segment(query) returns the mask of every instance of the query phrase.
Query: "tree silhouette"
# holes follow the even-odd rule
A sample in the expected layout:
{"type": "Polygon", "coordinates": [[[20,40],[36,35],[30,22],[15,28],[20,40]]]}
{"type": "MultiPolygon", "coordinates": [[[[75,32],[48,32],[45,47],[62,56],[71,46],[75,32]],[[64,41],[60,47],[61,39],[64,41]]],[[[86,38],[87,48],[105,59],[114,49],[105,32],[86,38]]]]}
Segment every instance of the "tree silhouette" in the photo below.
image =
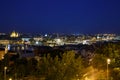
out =
{"type": "Polygon", "coordinates": [[[47,57],[43,57],[42,61],[40,63],[40,67],[39,65],[41,73],[40,75],[43,75],[46,79],[47,80],[70,80],[78,78],[82,78],[80,77],[84,74],[82,72],[84,68],[81,57],[75,58],[75,53],[72,51],[68,51],[70,52],[67,52],[61,55],[61,57],[60,59],[57,55],[55,58],[52,58],[48,53],[47,57]]]}

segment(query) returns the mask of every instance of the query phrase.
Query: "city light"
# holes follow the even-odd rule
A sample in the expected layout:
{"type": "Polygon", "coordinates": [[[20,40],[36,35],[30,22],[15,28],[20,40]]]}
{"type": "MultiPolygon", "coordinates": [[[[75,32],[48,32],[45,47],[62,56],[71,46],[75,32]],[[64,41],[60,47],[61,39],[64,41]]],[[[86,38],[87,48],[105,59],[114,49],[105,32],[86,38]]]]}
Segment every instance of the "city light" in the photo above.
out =
{"type": "Polygon", "coordinates": [[[7,67],[5,65],[4,70],[4,80],[6,80],[6,73],[7,67]]]}
{"type": "Polygon", "coordinates": [[[110,64],[111,60],[109,59],[107,59],[107,64],[110,64]]]}
{"type": "Polygon", "coordinates": [[[111,61],[108,57],[107,62],[107,78],[105,79],[109,80],[109,65],[111,61]]]}
{"type": "Polygon", "coordinates": [[[12,78],[9,78],[9,80],[12,80],[12,78]]]}

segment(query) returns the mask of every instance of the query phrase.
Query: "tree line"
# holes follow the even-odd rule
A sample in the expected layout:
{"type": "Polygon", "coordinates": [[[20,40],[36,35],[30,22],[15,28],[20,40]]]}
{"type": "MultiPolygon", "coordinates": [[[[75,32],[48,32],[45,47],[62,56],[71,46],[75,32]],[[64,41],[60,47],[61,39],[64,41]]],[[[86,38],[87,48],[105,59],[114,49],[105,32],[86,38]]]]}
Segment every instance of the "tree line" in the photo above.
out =
{"type": "MultiPolygon", "coordinates": [[[[114,44],[116,43],[107,43],[95,48],[93,53],[94,55],[89,61],[88,63],[88,60],[84,60],[87,58],[83,58],[81,55],[75,54],[75,51],[66,51],[60,54],[58,50],[56,54],[55,55],[55,51],[54,54],[50,53],[44,55],[38,59],[34,58],[18,58],[18,55],[12,57],[8,54],[5,55],[3,60],[0,61],[0,80],[3,80],[4,78],[4,67],[7,66],[6,75],[7,78],[19,79],[30,80],[28,79],[37,80],[78,80],[83,80],[85,74],[88,72],[87,69],[92,66],[93,68],[99,70],[97,71],[102,70],[106,71],[106,67],[107,63],[106,60],[109,58],[111,61],[109,65],[109,76],[114,80],[119,80],[120,78],[120,43],[114,44]]],[[[99,80],[99,78],[97,79],[99,80]]]]}

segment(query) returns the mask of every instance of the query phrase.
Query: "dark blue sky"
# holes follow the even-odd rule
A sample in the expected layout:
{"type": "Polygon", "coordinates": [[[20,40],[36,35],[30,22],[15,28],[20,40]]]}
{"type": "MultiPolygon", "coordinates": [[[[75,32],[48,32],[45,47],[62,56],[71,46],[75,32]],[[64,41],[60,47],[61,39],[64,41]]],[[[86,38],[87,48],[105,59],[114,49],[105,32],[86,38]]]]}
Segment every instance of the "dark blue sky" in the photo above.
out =
{"type": "Polygon", "coordinates": [[[57,33],[55,32],[62,33],[120,33],[120,0],[0,0],[0,32],[10,32],[13,30],[20,32],[42,33],[57,33]]]}

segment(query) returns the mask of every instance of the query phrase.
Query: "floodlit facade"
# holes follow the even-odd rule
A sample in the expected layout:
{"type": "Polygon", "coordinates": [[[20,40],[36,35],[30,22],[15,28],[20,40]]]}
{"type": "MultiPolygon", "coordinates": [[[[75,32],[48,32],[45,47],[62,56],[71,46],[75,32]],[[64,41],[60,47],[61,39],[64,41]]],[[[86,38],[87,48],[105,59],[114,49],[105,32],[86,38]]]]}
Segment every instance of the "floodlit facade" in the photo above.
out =
{"type": "Polygon", "coordinates": [[[13,31],[10,36],[11,37],[19,37],[19,34],[17,32],[13,31]]]}

